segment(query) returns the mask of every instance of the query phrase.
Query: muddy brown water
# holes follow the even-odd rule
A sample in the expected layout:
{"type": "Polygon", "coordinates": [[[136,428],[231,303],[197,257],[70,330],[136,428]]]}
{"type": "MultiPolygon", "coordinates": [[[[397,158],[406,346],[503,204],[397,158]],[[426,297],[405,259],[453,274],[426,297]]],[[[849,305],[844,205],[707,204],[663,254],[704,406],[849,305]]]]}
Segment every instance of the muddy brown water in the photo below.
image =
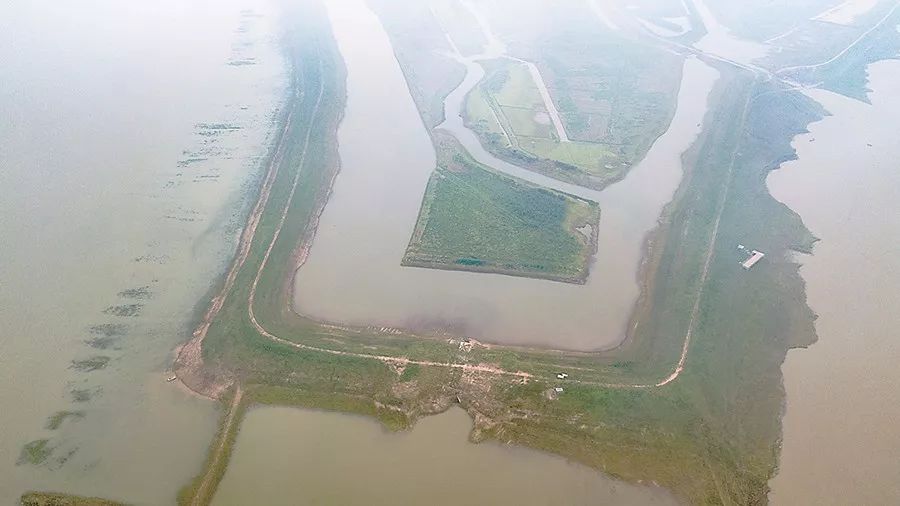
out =
{"type": "Polygon", "coordinates": [[[13,504],[26,489],[48,489],[111,497],[141,504],[173,504],[176,491],[200,470],[219,416],[213,404],[187,395],[165,380],[173,348],[188,337],[192,311],[232,256],[240,220],[266,151],[287,78],[269,5],[256,0],[127,2],[104,0],[75,3],[13,0],[0,5],[0,213],[0,489],[0,504],[13,504]],[[49,437],[53,453],[41,465],[16,465],[23,443],[49,437]],[[44,428],[47,417],[59,410],[85,411],[82,420],[69,419],[55,432],[44,428]],[[107,367],[89,373],[71,369],[71,360],[110,356],[107,367]]]}
{"type": "Polygon", "coordinates": [[[422,420],[409,432],[391,433],[371,419],[325,412],[287,408],[268,407],[251,410],[244,422],[228,469],[212,504],[218,506],[256,504],[282,505],[297,504],[420,504],[457,505],[461,504],[574,505],[602,504],[665,505],[677,504],[670,494],[657,487],[632,485],[616,481],[560,457],[492,442],[473,445],[466,442],[471,425],[469,417],[461,408],[422,420]]]}
{"type": "Polygon", "coordinates": [[[487,274],[400,267],[401,261],[417,216],[427,180],[435,165],[435,154],[382,25],[362,0],[328,2],[333,29],[348,71],[346,113],[338,132],[342,168],[321,219],[309,257],[295,278],[295,308],[303,314],[334,323],[425,330],[446,330],[493,342],[569,349],[592,350],[614,346],[623,339],[630,314],[639,292],[637,275],[644,241],[681,179],[680,157],[696,138],[706,111],[708,95],[719,74],[698,60],[687,60],[677,110],[669,131],[659,138],[644,161],[623,181],[600,193],[553,180],[500,161],[486,152],[458,117],[464,95],[479,81],[484,69],[474,61],[467,61],[467,78],[447,99],[448,121],[440,127],[453,133],[477,160],[517,177],[600,201],[603,215],[598,228],[599,248],[586,285],[579,285],[487,274]]]}
{"type": "Polygon", "coordinates": [[[783,366],[787,399],[783,424],[784,436],[779,473],[772,481],[771,504],[780,505],[900,504],[900,344],[897,330],[900,326],[900,273],[897,256],[900,251],[900,179],[896,121],[900,114],[900,62],[890,61],[869,66],[872,106],[819,90],[809,93],[833,115],[809,126],[810,133],[798,136],[794,142],[799,159],[786,164],[768,177],[768,185],[774,196],[799,213],[812,232],[821,239],[811,256],[798,257],[811,308],[819,315],[816,325],[819,341],[808,349],[790,351],[783,366]]]}

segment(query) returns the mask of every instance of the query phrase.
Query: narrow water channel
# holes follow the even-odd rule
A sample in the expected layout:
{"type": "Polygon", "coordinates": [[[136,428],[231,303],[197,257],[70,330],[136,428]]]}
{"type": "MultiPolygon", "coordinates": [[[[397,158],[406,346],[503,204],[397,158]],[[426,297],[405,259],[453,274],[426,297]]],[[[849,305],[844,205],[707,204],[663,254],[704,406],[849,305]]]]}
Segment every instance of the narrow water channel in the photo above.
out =
{"type": "Polygon", "coordinates": [[[409,432],[389,433],[375,421],[366,418],[317,411],[268,407],[251,410],[244,422],[231,461],[213,502],[215,506],[243,505],[346,504],[388,505],[405,504],[459,505],[463,504],[570,505],[612,504],[641,506],[677,504],[672,496],[658,487],[633,485],[617,481],[557,456],[491,442],[474,445],[465,441],[472,424],[469,416],[459,409],[422,420],[409,432]]]}
{"type": "Polygon", "coordinates": [[[774,196],[799,213],[812,232],[821,239],[812,255],[799,258],[810,306],[819,316],[815,324],[819,340],[808,349],[790,351],[783,366],[787,402],[783,426],[784,434],[779,473],[772,481],[771,502],[776,505],[812,504],[825,505],[866,504],[900,504],[900,389],[900,340],[896,329],[900,328],[900,270],[896,256],[900,253],[900,178],[896,120],[900,113],[900,62],[888,61],[869,66],[870,105],[820,90],[808,92],[833,115],[809,126],[810,132],[794,139],[798,158],[770,175],[767,183],[774,196]]]}
{"type": "Polygon", "coordinates": [[[627,322],[639,292],[637,274],[642,255],[642,243],[682,178],[681,156],[698,136],[707,108],[708,97],[719,73],[695,59],[686,60],[677,110],[668,131],[653,146],[648,155],[625,179],[602,192],[582,189],[541,176],[498,160],[484,150],[472,132],[463,127],[458,115],[465,93],[477,83],[483,71],[476,62],[467,62],[469,72],[462,84],[447,97],[448,120],[440,127],[451,131],[476,159],[498,170],[599,201],[602,210],[598,252],[585,286],[488,274],[400,267],[435,158],[433,147],[412,100],[386,34],[378,20],[362,0],[327,2],[333,30],[348,71],[347,83],[348,103],[338,134],[342,167],[325,210],[309,257],[295,278],[295,307],[300,313],[333,323],[395,327],[425,331],[445,330],[493,342],[591,351],[616,345],[623,339],[627,322]]]}
{"type": "Polygon", "coordinates": [[[18,504],[18,496],[29,489],[55,490],[108,497],[138,504],[174,504],[176,491],[200,470],[219,417],[213,403],[189,395],[165,380],[173,348],[188,337],[194,309],[233,255],[236,237],[253,192],[287,82],[276,31],[278,19],[268,3],[256,0],[123,2],[108,0],[75,3],[13,0],[0,6],[0,224],[0,408],[0,505],[18,504]],[[25,443],[48,440],[30,463],[22,459],[25,443]],[[46,427],[53,414],[74,412],[55,429],[46,427]]]}

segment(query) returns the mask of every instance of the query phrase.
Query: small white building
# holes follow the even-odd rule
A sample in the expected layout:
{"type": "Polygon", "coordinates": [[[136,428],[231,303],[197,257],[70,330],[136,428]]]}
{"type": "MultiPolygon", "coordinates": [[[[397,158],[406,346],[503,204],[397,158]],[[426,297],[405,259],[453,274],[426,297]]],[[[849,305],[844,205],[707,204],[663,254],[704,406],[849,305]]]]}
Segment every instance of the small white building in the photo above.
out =
{"type": "Polygon", "coordinates": [[[761,260],[765,255],[765,254],[761,252],[756,250],[751,250],[751,256],[741,264],[745,270],[749,270],[761,260]]]}

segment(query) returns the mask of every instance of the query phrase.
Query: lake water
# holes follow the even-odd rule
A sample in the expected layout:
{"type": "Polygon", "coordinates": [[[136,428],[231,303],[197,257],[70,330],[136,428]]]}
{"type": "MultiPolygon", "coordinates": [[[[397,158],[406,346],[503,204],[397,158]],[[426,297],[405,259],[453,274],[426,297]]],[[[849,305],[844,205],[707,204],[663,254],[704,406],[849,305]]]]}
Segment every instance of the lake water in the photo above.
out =
{"type": "Polygon", "coordinates": [[[14,0],[0,6],[0,217],[0,367],[4,378],[0,387],[0,504],[13,504],[24,490],[37,488],[101,495],[147,504],[173,503],[176,491],[199,471],[219,416],[212,403],[192,397],[164,380],[174,346],[187,339],[192,312],[232,255],[243,212],[257,180],[287,80],[268,4],[256,0],[127,2],[97,0],[76,3],[14,0]],[[44,463],[16,465],[24,443],[47,438],[54,451],[44,463]],[[60,410],[84,411],[82,420],[69,419],[55,432],[44,428],[48,416],[60,410]],[[71,361],[109,356],[107,367],[90,373],[73,369],[71,361]]]}
{"type": "Polygon", "coordinates": [[[636,505],[677,505],[670,494],[656,487],[631,485],[610,479],[590,469],[549,454],[490,442],[474,445],[467,442],[472,420],[460,408],[422,420],[410,432],[390,433],[372,419],[325,412],[274,407],[251,410],[244,422],[230,464],[213,502],[217,506],[256,504],[279,505],[310,504],[368,504],[373,505],[416,504],[454,505],[466,504],[569,505],[607,504],[636,505]]]}
{"type": "Polygon", "coordinates": [[[900,504],[900,340],[896,329],[900,328],[900,271],[897,256],[900,251],[900,178],[896,120],[900,113],[900,63],[893,61],[870,65],[871,106],[823,91],[809,92],[833,115],[811,125],[809,134],[798,136],[794,142],[799,158],[770,175],[767,182],[774,196],[796,210],[820,241],[811,256],[800,257],[810,305],[819,316],[815,326],[820,340],[808,349],[790,351],[783,367],[787,397],[780,471],[772,482],[772,504],[900,504]]]}
{"type": "Polygon", "coordinates": [[[585,286],[498,275],[400,267],[401,261],[417,217],[426,183],[435,165],[435,152],[408,90],[386,34],[376,16],[359,0],[328,2],[333,29],[348,71],[346,113],[338,133],[342,168],[320,222],[311,252],[295,279],[295,308],[302,314],[334,323],[431,331],[448,331],[494,342],[592,351],[617,345],[623,339],[631,312],[639,293],[637,274],[642,256],[643,239],[656,224],[662,208],[671,197],[681,178],[681,154],[691,145],[701,128],[709,93],[718,76],[717,71],[694,59],[687,59],[677,110],[670,129],[655,144],[646,158],[624,180],[601,193],[571,186],[502,162],[487,153],[458,117],[464,94],[476,84],[483,70],[477,63],[469,62],[467,79],[447,99],[448,121],[441,127],[452,132],[475,158],[497,169],[536,182],[596,199],[600,203],[599,250],[585,286]]]}

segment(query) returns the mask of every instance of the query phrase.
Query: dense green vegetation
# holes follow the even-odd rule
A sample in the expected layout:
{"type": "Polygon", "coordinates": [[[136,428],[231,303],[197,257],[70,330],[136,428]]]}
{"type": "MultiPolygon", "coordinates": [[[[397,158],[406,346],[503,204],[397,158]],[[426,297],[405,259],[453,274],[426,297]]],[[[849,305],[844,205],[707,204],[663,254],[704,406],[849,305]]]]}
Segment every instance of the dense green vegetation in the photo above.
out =
{"type": "Polygon", "coordinates": [[[97,498],[82,497],[68,494],[41,492],[29,492],[22,495],[20,502],[21,506],[124,506],[123,503],[97,498]]]}
{"type": "Polygon", "coordinates": [[[438,168],[432,176],[426,190],[419,218],[403,261],[404,265],[448,269],[494,272],[566,281],[581,282],[586,278],[590,259],[595,249],[594,229],[599,217],[599,207],[594,203],[508,177],[482,166],[466,155],[450,137],[442,137],[440,141],[438,168]],[[592,232],[582,233],[578,229],[587,225],[592,232]]]}
{"type": "Polygon", "coordinates": [[[525,64],[504,58],[481,62],[487,72],[478,87],[469,94],[464,112],[467,125],[478,133],[482,144],[496,156],[558,179],[593,188],[602,188],[622,178],[630,168],[644,157],[653,143],[667,128],[673,115],[681,78],[682,59],[676,55],[620,33],[600,30],[593,14],[580,4],[559,4],[554,9],[523,10],[520,29],[508,27],[507,39],[514,40],[508,54],[535,63],[560,115],[569,142],[561,142],[546,114],[547,109],[525,64]],[[530,14],[541,19],[529,19],[530,14]]]}

